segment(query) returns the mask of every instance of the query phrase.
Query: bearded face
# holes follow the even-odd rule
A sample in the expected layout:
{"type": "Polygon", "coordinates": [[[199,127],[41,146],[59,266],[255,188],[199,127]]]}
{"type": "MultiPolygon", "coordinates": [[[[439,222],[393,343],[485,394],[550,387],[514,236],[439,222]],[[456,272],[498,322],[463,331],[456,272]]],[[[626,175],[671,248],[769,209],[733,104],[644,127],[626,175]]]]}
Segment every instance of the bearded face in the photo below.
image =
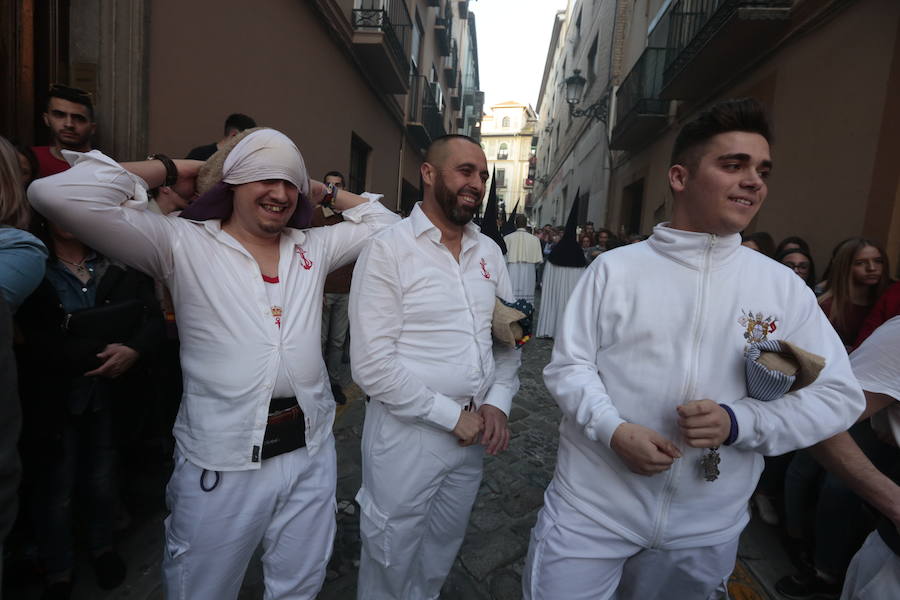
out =
{"type": "Polygon", "coordinates": [[[449,188],[442,174],[439,170],[435,175],[434,190],[435,198],[442,211],[448,220],[456,225],[462,226],[471,221],[481,204],[481,198],[477,191],[473,189],[466,183],[462,183],[459,188],[454,190],[449,188]]]}

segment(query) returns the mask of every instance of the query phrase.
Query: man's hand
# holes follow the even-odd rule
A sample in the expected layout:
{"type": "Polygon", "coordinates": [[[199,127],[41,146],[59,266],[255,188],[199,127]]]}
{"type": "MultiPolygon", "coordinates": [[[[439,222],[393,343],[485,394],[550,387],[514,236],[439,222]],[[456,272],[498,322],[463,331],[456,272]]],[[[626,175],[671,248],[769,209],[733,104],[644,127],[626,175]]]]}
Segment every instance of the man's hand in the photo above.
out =
{"type": "Polygon", "coordinates": [[[103,361],[100,367],[91,371],[85,373],[85,376],[100,376],[110,378],[116,378],[132,367],[139,357],[139,353],[131,347],[122,344],[114,343],[106,346],[103,351],[96,355],[103,361]]]}
{"type": "Polygon", "coordinates": [[[727,411],[714,401],[707,399],[703,399],[685,403],[676,408],[679,416],[678,423],[684,438],[689,446],[697,448],[707,448],[720,446],[729,436],[731,425],[731,419],[727,411]]]}
{"type": "Polygon", "coordinates": [[[464,446],[472,445],[477,442],[478,436],[484,429],[484,421],[481,415],[475,412],[461,411],[459,419],[452,432],[459,440],[459,445],[464,446]]]}
{"type": "Polygon", "coordinates": [[[481,441],[482,445],[486,446],[486,452],[491,455],[495,455],[507,449],[510,437],[510,433],[507,423],[507,416],[503,411],[496,407],[488,404],[484,404],[479,408],[478,413],[483,418],[484,426],[484,431],[481,441]]]}
{"type": "Polygon", "coordinates": [[[681,453],[672,441],[668,440],[656,431],[640,425],[629,423],[623,423],[617,427],[611,439],[611,447],[619,456],[631,471],[638,474],[648,476],[663,472],[669,469],[675,459],[681,457],[681,453]]]}

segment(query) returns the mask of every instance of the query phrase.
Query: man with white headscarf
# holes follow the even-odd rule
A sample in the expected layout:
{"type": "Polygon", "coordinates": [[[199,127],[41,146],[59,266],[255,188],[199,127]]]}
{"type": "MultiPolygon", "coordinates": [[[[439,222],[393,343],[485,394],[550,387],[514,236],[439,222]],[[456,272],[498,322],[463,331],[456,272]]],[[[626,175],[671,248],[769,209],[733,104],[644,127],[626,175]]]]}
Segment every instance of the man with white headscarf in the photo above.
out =
{"type": "Polygon", "coordinates": [[[189,196],[200,162],[167,159],[118,164],[99,152],[64,153],[73,168],[32,186],[29,197],[37,210],[99,251],[162,280],[171,292],[178,319],[185,392],[174,429],[177,446],[174,471],[167,488],[168,516],[163,571],[167,598],[213,599],[236,598],[248,560],[261,541],[267,599],[314,598],[322,584],[335,530],[334,509],[336,466],[333,435],[334,403],[319,346],[324,279],[330,270],[355,259],[372,233],[398,220],[371,195],[359,196],[310,182],[299,150],[286,136],[272,129],[254,129],[235,137],[203,165],[197,180],[199,195],[179,217],[165,217],[147,210],[147,189],[165,184],[189,196]],[[344,214],[344,224],[304,231],[312,211],[311,200],[326,202],[344,214]]]}

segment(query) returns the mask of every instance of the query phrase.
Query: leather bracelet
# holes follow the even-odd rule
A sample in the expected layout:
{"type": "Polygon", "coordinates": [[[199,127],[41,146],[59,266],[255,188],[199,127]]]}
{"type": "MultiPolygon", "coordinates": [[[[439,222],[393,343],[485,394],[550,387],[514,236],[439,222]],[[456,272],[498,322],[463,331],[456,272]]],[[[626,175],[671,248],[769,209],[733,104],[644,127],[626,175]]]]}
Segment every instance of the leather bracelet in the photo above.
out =
{"type": "Polygon", "coordinates": [[[334,202],[337,196],[338,190],[333,183],[325,184],[326,192],[324,196],[320,204],[320,205],[331,210],[335,210],[334,206],[334,202]]]}
{"type": "Polygon", "coordinates": [[[178,171],[174,161],[166,155],[159,153],[148,156],[148,160],[158,160],[162,162],[166,171],[166,177],[164,182],[162,185],[169,187],[174,186],[178,179],[178,171]]]}
{"type": "Polygon", "coordinates": [[[739,430],[736,417],[732,409],[727,404],[718,404],[728,413],[730,420],[730,428],[728,437],[722,444],[728,446],[735,442],[739,434],[739,430]]]}

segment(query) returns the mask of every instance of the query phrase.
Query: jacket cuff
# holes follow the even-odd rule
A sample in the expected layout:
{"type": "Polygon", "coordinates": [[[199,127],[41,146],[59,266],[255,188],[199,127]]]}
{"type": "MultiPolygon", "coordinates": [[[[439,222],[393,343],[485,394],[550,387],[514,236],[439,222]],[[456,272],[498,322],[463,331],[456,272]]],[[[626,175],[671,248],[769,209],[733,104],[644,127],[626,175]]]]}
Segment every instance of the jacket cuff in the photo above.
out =
{"type": "Polygon", "coordinates": [[[618,416],[611,418],[607,416],[595,417],[584,428],[586,436],[592,440],[603,444],[607,447],[610,447],[612,437],[616,429],[622,424],[628,422],[618,416]]]}
{"type": "Polygon", "coordinates": [[[365,198],[369,201],[357,205],[345,210],[341,211],[341,216],[347,221],[358,223],[362,221],[364,216],[368,214],[372,210],[370,205],[375,202],[379,202],[383,195],[366,192],[359,195],[365,198]]]}
{"type": "Polygon", "coordinates": [[[462,408],[457,402],[444,395],[439,393],[435,393],[432,406],[427,415],[423,416],[425,421],[446,431],[452,432],[459,420],[462,408]]]}

